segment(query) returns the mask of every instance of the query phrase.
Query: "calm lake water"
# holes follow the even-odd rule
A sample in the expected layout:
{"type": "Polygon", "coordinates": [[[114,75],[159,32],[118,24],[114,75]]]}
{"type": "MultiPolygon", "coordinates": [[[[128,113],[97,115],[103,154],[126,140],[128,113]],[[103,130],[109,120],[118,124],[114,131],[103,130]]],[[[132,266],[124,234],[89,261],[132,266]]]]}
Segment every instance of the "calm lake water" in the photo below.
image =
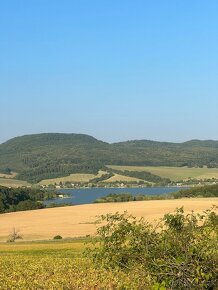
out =
{"type": "Polygon", "coordinates": [[[71,197],[60,199],[55,199],[47,201],[46,200],[46,204],[52,203],[61,204],[65,203],[78,204],[88,204],[92,203],[97,199],[105,196],[112,193],[130,193],[134,195],[140,194],[157,195],[165,194],[178,191],[181,190],[181,187],[155,187],[149,188],[143,187],[145,188],[94,188],[72,189],[62,189],[57,192],[69,195],[71,197]]]}

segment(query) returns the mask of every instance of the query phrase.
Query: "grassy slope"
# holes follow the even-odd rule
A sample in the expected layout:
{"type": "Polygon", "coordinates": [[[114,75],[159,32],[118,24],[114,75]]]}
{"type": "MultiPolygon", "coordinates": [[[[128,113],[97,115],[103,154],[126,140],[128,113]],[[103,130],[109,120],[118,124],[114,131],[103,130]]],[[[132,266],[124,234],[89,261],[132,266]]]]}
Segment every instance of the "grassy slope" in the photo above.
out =
{"type": "Polygon", "coordinates": [[[0,178],[0,186],[11,187],[16,187],[14,188],[18,187],[29,186],[31,185],[27,182],[22,180],[18,180],[10,178],[0,178]]]}
{"type": "Polygon", "coordinates": [[[16,172],[12,172],[11,174],[0,173],[0,178],[7,178],[12,179],[10,178],[15,178],[17,174],[16,172]]]}
{"type": "MultiPolygon", "coordinates": [[[[218,168],[198,168],[176,167],[166,167],[162,166],[158,167],[150,166],[128,166],[108,165],[108,168],[124,171],[124,170],[133,171],[143,171],[150,172],[163,178],[168,178],[173,181],[176,181],[188,179],[211,179],[213,178],[218,179],[218,168]]],[[[95,178],[100,177],[108,172],[100,170],[97,175],[93,174],[83,173],[71,174],[67,176],[55,178],[47,179],[43,180],[39,182],[40,185],[59,184],[60,182],[65,183],[65,182],[80,183],[88,182],[95,178]]],[[[27,186],[31,185],[28,182],[20,180],[15,179],[11,177],[4,178],[0,177],[0,185],[5,186],[12,187],[27,186]]],[[[137,182],[142,180],[137,178],[125,176],[121,174],[114,174],[114,176],[104,181],[105,183],[122,182],[137,182]]]]}
{"type": "MultiPolygon", "coordinates": [[[[64,177],[57,178],[44,180],[38,183],[41,185],[58,184],[61,182],[66,182],[79,183],[88,182],[95,178],[98,178],[107,173],[106,171],[102,171],[100,170],[97,175],[89,174],[72,174],[68,176],[64,177]]],[[[132,177],[130,177],[118,174],[113,174],[115,175],[103,181],[106,183],[125,182],[136,182],[141,181],[140,179],[132,177]]]]}
{"type": "Polygon", "coordinates": [[[51,179],[48,179],[40,181],[39,184],[41,185],[58,184],[61,182],[63,182],[82,183],[84,182],[85,183],[90,181],[95,178],[98,178],[105,174],[107,174],[107,172],[100,170],[96,175],[92,174],[84,174],[80,173],[76,174],[71,174],[68,176],[51,179]]]}
{"type": "Polygon", "coordinates": [[[113,174],[115,175],[109,178],[110,179],[105,180],[106,183],[121,182],[138,182],[143,180],[136,178],[122,175],[118,174],[113,174]]]}
{"type": "Polygon", "coordinates": [[[79,174],[72,174],[68,176],[56,178],[43,180],[38,183],[41,185],[43,185],[56,184],[54,183],[59,184],[61,182],[71,182],[73,183],[88,182],[92,179],[98,176],[99,175],[89,174],[83,174],[77,173],[79,174]]]}
{"type": "Polygon", "coordinates": [[[122,171],[126,170],[133,171],[145,171],[150,172],[159,176],[163,178],[168,178],[173,181],[175,181],[187,179],[191,178],[202,179],[206,179],[217,178],[218,180],[218,168],[198,168],[176,167],[166,167],[162,166],[158,167],[150,166],[122,166],[110,165],[107,167],[114,169],[120,170],[122,171]]]}
{"type": "MultiPolygon", "coordinates": [[[[177,167],[167,167],[161,166],[157,167],[153,166],[127,166],[111,165],[106,166],[111,169],[119,170],[124,171],[126,170],[131,171],[143,171],[150,172],[163,178],[168,178],[173,181],[177,181],[182,180],[193,178],[198,179],[211,179],[213,178],[218,179],[218,168],[199,168],[177,167]]],[[[72,174],[68,176],[52,179],[42,180],[39,184],[43,185],[47,185],[62,182],[68,182],[66,181],[75,182],[88,182],[92,179],[100,176],[106,173],[105,171],[99,171],[98,175],[88,174],[72,174]]],[[[141,181],[141,179],[125,176],[121,174],[114,174],[114,176],[104,181],[107,183],[120,182],[136,182],[141,181]]]]}

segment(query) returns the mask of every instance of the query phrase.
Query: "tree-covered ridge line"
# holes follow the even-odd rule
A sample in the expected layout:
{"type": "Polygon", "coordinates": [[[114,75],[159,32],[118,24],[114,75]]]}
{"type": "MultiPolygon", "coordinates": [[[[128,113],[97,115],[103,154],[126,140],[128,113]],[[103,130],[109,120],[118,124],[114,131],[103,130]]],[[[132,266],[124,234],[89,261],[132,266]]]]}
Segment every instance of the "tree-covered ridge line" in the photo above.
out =
{"type": "Polygon", "coordinates": [[[184,190],[179,190],[181,191],[166,194],[158,195],[140,194],[134,195],[130,193],[112,193],[100,198],[96,199],[94,203],[98,203],[119,202],[140,201],[151,200],[155,200],[176,199],[181,198],[208,197],[218,197],[218,184],[214,185],[200,187],[196,187],[184,190]]]}
{"type": "Polygon", "coordinates": [[[46,208],[42,201],[56,197],[56,194],[52,192],[46,191],[41,189],[21,188],[11,188],[1,187],[0,185],[0,213],[29,210],[35,209],[39,209],[46,208]]]}
{"type": "Polygon", "coordinates": [[[14,138],[0,145],[0,172],[4,173],[17,172],[18,174],[17,178],[31,182],[39,182],[40,180],[66,176],[73,173],[92,173],[97,174],[98,171],[108,164],[120,165],[149,166],[179,166],[200,167],[204,166],[218,168],[218,141],[203,141],[193,140],[188,142],[180,143],[160,142],[145,140],[139,140],[115,143],[111,144],[98,140],[90,136],[81,134],[69,134],[50,133],[42,134],[28,135],[14,138]]]}

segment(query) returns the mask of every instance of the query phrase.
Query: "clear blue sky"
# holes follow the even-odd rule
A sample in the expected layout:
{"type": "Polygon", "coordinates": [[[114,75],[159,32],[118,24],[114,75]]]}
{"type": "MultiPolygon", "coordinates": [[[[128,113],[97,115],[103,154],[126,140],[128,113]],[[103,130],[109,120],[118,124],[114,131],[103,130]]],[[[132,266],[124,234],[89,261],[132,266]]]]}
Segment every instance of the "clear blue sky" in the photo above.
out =
{"type": "Polygon", "coordinates": [[[7,0],[0,3],[0,142],[19,135],[43,132],[66,132],[85,133],[110,142],[131,139],[148,139],[172,141],[178,142],[190,139],[218,139],[218,0],[184,0],[180,1],[170,0],[130,0],[62,0],[7,0]]]}

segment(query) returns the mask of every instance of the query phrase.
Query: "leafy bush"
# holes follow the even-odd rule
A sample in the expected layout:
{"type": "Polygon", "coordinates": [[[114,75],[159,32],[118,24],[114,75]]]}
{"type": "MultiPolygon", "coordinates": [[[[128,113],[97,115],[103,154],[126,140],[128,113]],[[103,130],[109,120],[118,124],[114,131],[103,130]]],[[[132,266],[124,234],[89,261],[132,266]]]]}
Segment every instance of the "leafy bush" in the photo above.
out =
{"type": "Polygon", "coordinates": [[[53,237],[53,240],[58,240],[62,239],[62,236],[58,235],[57,235],[53,237]]]}
{"type": "Polygon", "coordinates": [[[98,229],[96,237],[93,240],[87,251],[87,255],[91,258],[96,266],[117,272],[120,271],[130,273],[134,271],[140,274],[140,280],[137,289],[143,289],[142,283],[147,285],[147,289],[215,289],[218,284],[218,216],[215,210],[212,209],[207,211],[202,215],[193,213],[185,215],[182,207],[173,214],[168,214],[161,220],[159,225],[155,227],[148,223],[143,219],[138,220],[126,213],[122,214],[109,214],[101,216],[100,220],[105,223],[98,229]]]}

